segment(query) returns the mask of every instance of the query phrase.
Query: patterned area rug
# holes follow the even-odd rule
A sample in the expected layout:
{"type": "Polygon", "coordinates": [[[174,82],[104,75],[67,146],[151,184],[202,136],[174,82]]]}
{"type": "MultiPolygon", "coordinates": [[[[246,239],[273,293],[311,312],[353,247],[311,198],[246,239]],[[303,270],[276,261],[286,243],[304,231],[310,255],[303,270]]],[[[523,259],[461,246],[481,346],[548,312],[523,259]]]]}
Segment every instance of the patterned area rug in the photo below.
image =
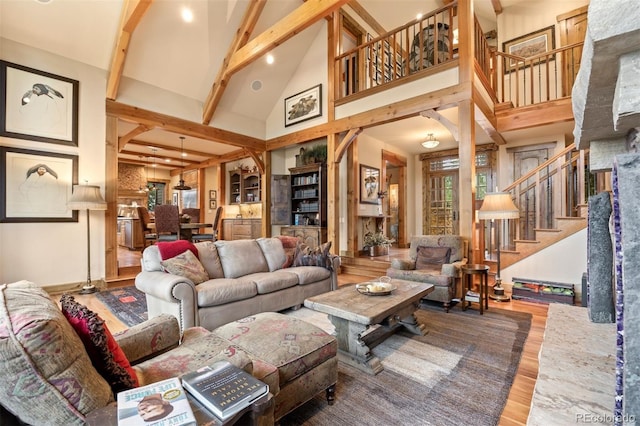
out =
{"type": "Polygon", "coordinates": [[[148,319],[146,301],[144,293],[140,291],[134,286],[130,286],[109,290],[104,290],[96,293],[96,297],[123,323],[130,327],[148,319]]]}
{"type": "MultiPolygon", "coordinates": [[[[464,425],[497,425],[507,399],[531,324],[531,314],[493,309],[480,316],[477,310],[462,311],[456,308],[445,314],[440,305],[424,304],[417,314],[429,331],[425,337],[400,331],[374,348],[373,353],[381,359],[384,370],[374,377],[344,363],[340,363],[335,405],[328,406],[323,393],[311,401],[288,415],[281,421],[281,425],[464,425]]],[[[286,313],[316,324],[330,333],[334,328],[325,315],[303,308],[286,313]]]]}

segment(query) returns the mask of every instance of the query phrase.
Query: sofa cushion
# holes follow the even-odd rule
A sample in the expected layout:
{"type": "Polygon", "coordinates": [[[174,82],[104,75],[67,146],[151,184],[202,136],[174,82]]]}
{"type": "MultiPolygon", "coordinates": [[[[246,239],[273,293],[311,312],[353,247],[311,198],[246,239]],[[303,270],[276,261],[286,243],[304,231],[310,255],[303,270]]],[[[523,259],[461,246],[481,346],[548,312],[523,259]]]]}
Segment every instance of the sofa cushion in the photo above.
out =
{"type": "Polygon", "coordinates": [[[303,243],[299,243],[296,249],[296,254],[294,259],[293,266],[320,266],[329,269],[333,268],[329,252],[332,242],[329,241],[315,248],[312,248],[303,243]]]}
{"type": "Polygon", "coordinates": [[[283,268],[287,261],[287,257],[281,242],[278,238],[260,238],[256,240],[261,249],[269,267],[269,271],[272,272],[283,268]]]}
{"type": "Polygon", "coordinates": [[[75,300],[73,296],[64,293],[60,300],[62,312],[82,341],[89,356],[95,368],[108,382],[114,393],[133,388],[138,386],[138,380],[126,356],[110,332],[104,321],[97,314],[75,300]]]}
{"type": "Polygon", "coordinates": [[[239,346],[250,354],[271,364],[278,368],[279,380],[281,389],[288,382],[320,365],[337,354],[337,343],[335,338],[317,327],[299,319],[272,312],[264,312],[235,321],[217,328],[213,332],[239,346]]]}
{"type": "Polygon", "coordinates": [[[318,282],[330,278],[331,272],[327,269],[322,267],[316,266],[301,266],[297,267],[291,267],[286,270],[298,276],[298,284],[301,285],[318,282]]]}
{"type": "Polygon", "coordinates": [[[417,250],[416,269],[431,269],[435,266],[440,266],[444,264],[450,263],[451,247],[439,247],[419,246],[417,250]]]}
{"type": "Polygon", "coordinates": [[[209,279],[208,273],[195,255],[189,250],[187,250],[176,256],[166,260],[162,260],[161,264],[166,272],[184,277],[191,280],[196,285],[201,283],[209,279]]]}
{"type": "Polygon", "coordinates": [[[158,248],[162,260],[170,259],[188,250],[192,252],[197,258],[198,254],[198,251],[195,245],[189,241],[185,240],[176,240],[178,241],[162,242],[157,242],[156,245],[158,248]]]}
{"type": "Polygon", "coordinates": [[[296,253],[296,248],[298,244],[299,240],[297,237],[282,235],[276,237],[281,241],[284,250],[287,258],[285,264],[281,267],[286,268],[290,267],[293,263],[294,258],[296,253]]]}
{"type": "Polygon", "coordinates": [[[215,242],[223,269],[226,278],[237,278],[248,274],[260,272],[268,272],[269,268],[267,262],[259,245],[255,240],[235,240],[233,241],[217,241],[215,242]]]}
{"type": "Polygon", "coordinates": [[[84,415],[113,401],[113,394],[109,385],[93,366],[82,342],[60,310],[44,290],[32,283],[22,281],[17,283],[0,285],[0,292],[0,398],[2,405],[27,424],[39,425],[50,424],[61,425],[84,424],[84,415]]]}
{"type": "Polygon", "coordinates": [[[251,280],[255,283],[258,294],[264,294],[277,291],[298,285],[298,275],[289,271],[282,270],[274,272],[250,274],[242,278],[251,280]]]}
{"type": "Polygon", "coordinates": [[[224,278],[224,272],[221,265],[217,249],[215,245],[212,241],[198,242],[195,245],[198,250],[199,255],[199,259],[208,274],[210,279],[220,278],[224,278]]]}
{"type": "Polygon", "coordinates": [[[196,287],[197,295],[197,304],[199,308],[204,307],[221,305],[240,300],[248,299],[254,297],[258,294],[256,285],[252,280],[244,277],[234,279],[228,278],[220,278],[204,282],[196,287]]]}

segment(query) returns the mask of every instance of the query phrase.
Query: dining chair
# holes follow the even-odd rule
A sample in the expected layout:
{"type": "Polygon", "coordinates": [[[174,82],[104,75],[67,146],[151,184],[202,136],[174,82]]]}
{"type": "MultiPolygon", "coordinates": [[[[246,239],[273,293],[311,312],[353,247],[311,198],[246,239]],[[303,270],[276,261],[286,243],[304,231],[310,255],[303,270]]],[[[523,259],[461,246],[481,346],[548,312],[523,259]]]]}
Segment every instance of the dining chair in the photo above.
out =
{"type": "Polygon", "coordinates": [[[154,210],[155,216],[156,235],[157,235],[156,241],[174,241],[180,239],[180,220],[178,208],[176,205],[157,205],[154,210]]]}
{"type": "Polygon", "coordinates": [[[223,208],[221,206],[217,208],[213,223],[212,233],[198,233],[192,235],[192,242],[207,241],[217,241],[218,229],[219,224],[223,208]]]}
{"type": "Polygon", "coordinates": [[[141,224],[144,241],[143,249],[152,244],[156,241],[157,237],[156,233],[152,231],[149,225],[151,221],[149,213],[146,207],[138,206],[137,211],[138,217],[141,224]]]}
{"type": "Polygon", "coordinates": [[[191,222],[200,222],[200,209],[198,208],[184,208],[182,209],[182,213],[183,215],[187,215],[191,218],[191,222]]]}

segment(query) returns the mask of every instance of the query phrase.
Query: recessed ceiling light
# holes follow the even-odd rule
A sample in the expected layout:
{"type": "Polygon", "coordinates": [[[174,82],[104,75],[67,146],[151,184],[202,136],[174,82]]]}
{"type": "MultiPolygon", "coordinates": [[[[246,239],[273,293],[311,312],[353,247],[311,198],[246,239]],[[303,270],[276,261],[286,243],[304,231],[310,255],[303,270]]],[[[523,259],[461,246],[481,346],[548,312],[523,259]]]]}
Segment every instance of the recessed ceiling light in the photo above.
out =
{"type": "Polygon", "coordinates": [[[416,19],[419,20],[421,19],[423,15],[421,14],[423,13],[419,13],[416,15],[416,19]]]}
{"type": "Polygon", "coordinates": [[[193,12],[190,8],[186,7],[183,7],[181,13],[182,18],[185,22],[190,23],[194,20],[193,12]]]}
{"type": "Polygon", "coordinates": [[[52,2],[54,0],[34,0],[37,2],[43,4],[48,4],[52,2]]]}
{"type": "Polygon", "coordinates": [[[274,58],[272,54],[267,54],[266,58],[266,62],[269,64],[273,64],[274,62],[274,58]]]}

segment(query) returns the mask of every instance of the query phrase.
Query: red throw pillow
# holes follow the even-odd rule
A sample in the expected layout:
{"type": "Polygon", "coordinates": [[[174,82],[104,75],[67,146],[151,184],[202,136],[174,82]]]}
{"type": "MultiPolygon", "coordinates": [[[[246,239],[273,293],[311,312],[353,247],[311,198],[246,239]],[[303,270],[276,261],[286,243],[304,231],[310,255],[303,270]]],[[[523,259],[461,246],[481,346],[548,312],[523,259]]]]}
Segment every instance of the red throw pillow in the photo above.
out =
{"type": "Polygon", "coordinates": [[[174,257],[185,252],[187,250],[192,251],[195,256],[199,259],[198,250],[194,244],[186,240],[176,240],[178,241],[164,242],[160,242],[156,243],[161,256],[161,260],[166,260],[174,257]]]}
{"type": "Polygon", "coordinates": [[[286,268],[290,267],[293,263],[295,256],[296,249],[299,239],[296,237],[281,235],[277,237],[282,243],[287,258],[282,268],[286,268]]]}
{"type": "Polygon", "coordinates": [[[102,319],[98,315],[76,301],[72,295],[63,294],[60,300],[62,311],[67,319],[81,339],[90,358],[95,368],[110,385],[114,394],[123,390],[139,387],[137,376],[124,353],[102,319]]]}

